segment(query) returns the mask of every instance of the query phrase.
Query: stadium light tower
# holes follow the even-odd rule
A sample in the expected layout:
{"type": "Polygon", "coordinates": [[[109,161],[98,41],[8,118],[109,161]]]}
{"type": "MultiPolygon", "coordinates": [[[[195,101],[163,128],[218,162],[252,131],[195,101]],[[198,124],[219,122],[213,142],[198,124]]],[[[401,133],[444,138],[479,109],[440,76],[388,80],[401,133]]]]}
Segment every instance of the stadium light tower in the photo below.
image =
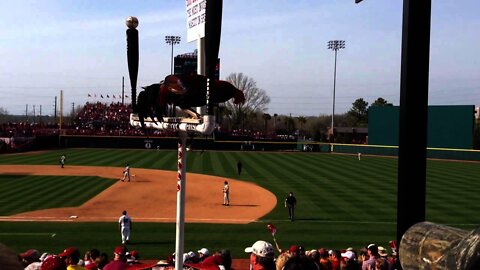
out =
{"type": "Polygon", "coordinates": [[[343,40],[332,40],[328,42],[328,49],[334,50],[335,54],[334,74],[333,94],[332,116],[331,123],[331,127],[332,136],[331,138],[333,142],[334,134],[334,123],[335,103],[335,97],[336,77],[336,72],[337,54],[338,50],[346,48],[345,47],[345,41],[343,40]]]}
{"type": "Polygon", "coordinates": [[[179,36],[165,36],[165,40],[167,44],[171,45],[171,74],[173,74],[173,58],[174,60],[173,53],[173,47],[175,44],[179,44],[181,40],[181,37],[179,36]]]}

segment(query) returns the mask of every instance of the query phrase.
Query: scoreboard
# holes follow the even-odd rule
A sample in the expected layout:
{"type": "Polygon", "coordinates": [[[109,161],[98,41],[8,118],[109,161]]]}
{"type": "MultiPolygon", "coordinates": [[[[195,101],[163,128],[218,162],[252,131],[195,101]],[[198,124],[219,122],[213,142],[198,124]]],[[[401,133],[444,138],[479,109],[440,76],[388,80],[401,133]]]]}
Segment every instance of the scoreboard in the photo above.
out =
{"type": "MultiPolygon", "coordinates": [[[[178,55],[174,58],[174,74],[176,75],[187,74],[197,74],[197,53],[195,52],[193,53],[189,53],[178,55]]],[[[217,59],[217,62],[215,72],[215,78],[218,80],[220,76],[220,59],[217,59]]]]}

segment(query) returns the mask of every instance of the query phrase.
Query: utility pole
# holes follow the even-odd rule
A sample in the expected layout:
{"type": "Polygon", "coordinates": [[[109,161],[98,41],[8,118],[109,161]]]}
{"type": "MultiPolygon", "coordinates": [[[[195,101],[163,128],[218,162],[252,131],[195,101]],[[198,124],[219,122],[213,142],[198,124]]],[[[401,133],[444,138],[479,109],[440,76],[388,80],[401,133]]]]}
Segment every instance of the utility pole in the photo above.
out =
{"type": "Polygon", "coordinates": [[[36,106],[34,103],[33,108],[33,124],[35,124],[36,120],[36,112],[35,108],[36,110],[36,106]]]}
{"type": "Polygon", "coordinates": [[[173,58],[174,60],[173,53],[173,47],[175,44],[179,44],[181,40],[181,37],[179,36],[165,36],[165,42],[170,45],[171,45],[171,74],[174,74],[174,65],[173,58]]]}
{"type": "Polygon", "coordinates": [[[122,107],[124,104],[124,86],[125,88],[124,80],[124,76],[122,76],[122,107]]]}
{"type": "Polygon", "coordinates": [[[71,120],[72,126],[74,122],[75,113],[75,109],[74,108],[75,104],[76,103],[72,102],[72,107],[71,120]]]}
{"type": "Polygon", "coordinates": [[[60,120],[59,124],[60,130],[62,129],[63,117],[63,90],[60,90],[60,116],[59,114],[60,120]]]}
{"type": "Polygon", "coordinates": [[[328,42],[328,49],[334,50],[335,54],[334,71],[333,98],[332,107],[331,128],[331,142],[334,142],[334,124],[335,104],[335,97],[336,77],[337,56],[337,54],[338,50],[346,48],[345,47],[345,41],[343,40],[332,40],[328,42]]]}
{"type": "Polygon", "coordinates": [[[42,122],[42,118],[41,120],[42,114],[42,105],[40,105],[39,112],[39,119],[40,125],[42,122]]]}
{"type": "Polygon", "coordinates": [[[28,122],[28,104],[26,104],[25,115],[25,122],[28,122]]]}
{"type": "Polygon", "coordinates": [[[55,96],[54,107],[54,123],[56,126],[57,122],[57,96],[55,96]]]}

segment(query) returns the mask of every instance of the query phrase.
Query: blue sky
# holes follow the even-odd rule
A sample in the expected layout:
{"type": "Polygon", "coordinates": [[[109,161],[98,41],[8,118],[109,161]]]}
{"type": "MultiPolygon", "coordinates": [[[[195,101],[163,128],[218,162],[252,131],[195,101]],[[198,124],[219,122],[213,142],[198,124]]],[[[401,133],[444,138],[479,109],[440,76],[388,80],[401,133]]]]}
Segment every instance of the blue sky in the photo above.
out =
{"type": "MultiPolygon", "coordinates": [[[[221,79],[232,73],[242,72],[255,80],[259,88],[264,89],[271,98],[267,112],[297,116],[330,115],[332,110],[334,52],[327,49],[327,41],[337,39],[346,41],[346,48],[338,52],[336,98],[336,113],[347,112],[356,98],[363,98],[370,103],[380,96],[399,106],[402,10],[403,0],[366,0],[356,5],[353,0],[224,0],[222,36],[219,55],[221,59],[221,79]]],[[[84,104],[88,99],[87,94],[119,95],[121,91],[122,76],[125,76],[126,92],[130,91],[126,58],[125,17],[132,15],[139,18],[140,58],[138,86],[149,85],[159,81],[170,72],[170,59],[171,47],[164,42],[165,35],[177,35],[182,37],[182,42],[174,47],[174,54],[192,52],[196,47],[196,42],[186,43],[185,0],[149,0],[145,1],[105,0],[100,1],[70,0],[0,1],[0,97],[0,106],[15,114],[25,114],[25,104],[32,115],[35,104],[37,116],[42,105],[42,115],[53,114],[55,96],[60,96],[60,90],[64,90],[64,109],[69,113],[73,104],[84,104]]],[[[480,54],[478,50],[480,26],[480,2],[473,0],[433,0],[432,7],[429,104],[434,105],[480,105],[480,54]]]]}

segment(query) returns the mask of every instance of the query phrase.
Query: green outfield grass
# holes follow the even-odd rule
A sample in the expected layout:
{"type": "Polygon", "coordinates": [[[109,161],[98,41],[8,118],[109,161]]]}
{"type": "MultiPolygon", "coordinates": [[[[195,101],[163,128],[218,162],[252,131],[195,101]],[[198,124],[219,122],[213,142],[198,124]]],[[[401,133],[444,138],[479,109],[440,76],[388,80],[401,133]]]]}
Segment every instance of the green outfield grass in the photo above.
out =
{"type": "MultiPolygon", "coordinates": [[[[277,239],[284,248],[298,243],[309,249],[323,247],[332,248],[361,247],[373,242],[386,246],[389,240],[395,239],[397,162],[396,158],[365,156],[359,162],[356,156],[314,153],[215,152],[211,151],[199,152],[188,152],[186,171],[221,176],[253,182],[273,192],[277,197],[278,203],[274,210],[257,222],[246,225],[202,224],[185,224],[185,250],[197,250],[204,246],[210,249],[229,248],[237,259],[244,257],[243,249],[259,239],[273,240],[265,225],[271,221],[278,227],[277,239]],[[293,223],[288,221],[283,201],[289,191],[294,192],[298,200],[297,221],[293,223]],[[242,160],[243,170],[241,177],[236,175],[236,162],[242,160]]],[[[475,228],[480,223],[478,197],[480,182],[476,180],[480,174],[480,164],[476,163],[429,160],[427,167],[427,220],[434,222],[467,229],[475,228]]],[[[31,248],[36,248],[42,251],[58,252],[68,246],[78,246],[82,252],[94,247],[109,253],[119,242],[116,222],[105,223],[0,222],[0,241],[19,252],[31,248]]],[[[123,167],[127,161],[134,168],[147,168],[169,170],[177,170],[177,151],[90,149],[64,149],[55,151],[0,156],[0,164],[58,164],[59,155],[67,154],[67,165],[114,166],[123,167]]],[[[151,223],[136,223],[133,232],[133,244],[131,248],[139,250],[143,258],[164,258],[175,249],[175,224],[151,223]]],[[[74,177],[4,176],[0,178],[0,215],[18,212],[18,197],[3,200],[9,189],[26,186],[30,182],[34,186],[46,181],[64,181],[74,177]]],[[[66,206],[65,197],[53,196],[47,205],[66,206]]],[[[105,186],[98,186],[99,190],[86,195],[82,200],[86,200],[111,184],[107,180],[105,186]]],[[[35,192],[23,192],[22,200],[29,201],[35,192]]],[[[95,177],[82,177],[83,181],[99,182],[95,177]]],[[[234,202],[235,190],[231,195],[234,202]]]]}

